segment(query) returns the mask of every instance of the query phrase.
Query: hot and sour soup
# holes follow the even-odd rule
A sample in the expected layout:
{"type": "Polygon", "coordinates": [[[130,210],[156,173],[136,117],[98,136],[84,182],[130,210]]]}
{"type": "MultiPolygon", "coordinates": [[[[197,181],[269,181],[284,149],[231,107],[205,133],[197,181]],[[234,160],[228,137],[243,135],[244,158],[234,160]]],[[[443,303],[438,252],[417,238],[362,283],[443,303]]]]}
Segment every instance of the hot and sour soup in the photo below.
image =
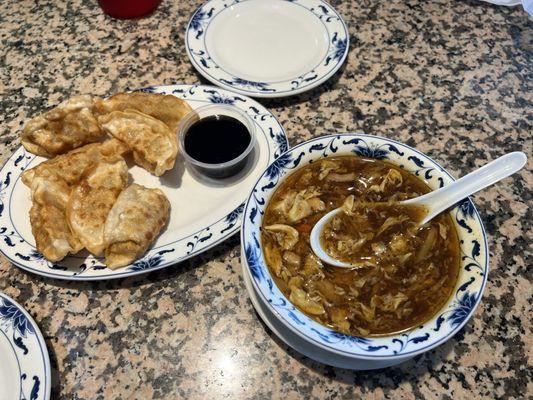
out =
{"type": "Polygon", "coordinates": [[[361,336],[385,335],[413,328],[431,318],[443,305],[449,297],[458,278],[460,259],[458,238],[450,216],[444,212],[422,227],[417,223],[425,213],[423,209],[401,206],[398,202],[424,194],[431,190],[424,182],[412,174],[388,162],[352,156],[342,156],[320,160],[300,169],[284,180],[269,201],[262,221],[261,236],[265,260],[277,286],[294,305],[314,320],[339,332],[361,336]],[[352,269],[333,267],[322,262],[312,251],[309,242],[310,231],[316,222],[326,213],[341,206],[344,210],[327,224],[321,236],[322,245],[332,257],[356,264],[352,269]]]}

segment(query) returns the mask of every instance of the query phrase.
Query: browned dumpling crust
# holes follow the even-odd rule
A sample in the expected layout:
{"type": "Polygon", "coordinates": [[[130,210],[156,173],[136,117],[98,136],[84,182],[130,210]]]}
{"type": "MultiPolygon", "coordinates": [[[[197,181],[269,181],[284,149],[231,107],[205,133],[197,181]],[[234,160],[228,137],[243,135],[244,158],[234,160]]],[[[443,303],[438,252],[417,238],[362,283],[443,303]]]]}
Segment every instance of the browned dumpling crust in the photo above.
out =
{"type": "Polygon", "coordinates": [[[104,249],[104,225],[110,211],[121,191],[126,187],[128,180],[128,168],[124,159],[120,158],[115,161],[103,160],[86,170],[79,181],[74,187],[70,195],[66,210],[67,221],[71,230],[85,248],[95,255],[100,255],[104,249]]]}
{"type": "Polygon", "coordinates": [[[127,147],[116,139],[111,139],[105,142],[90,144],[74,150],[46,161],[23,173],[21,179],[31,189],[32,205],[30,212],[30,221],[37,249],[47,260],[55,262],[61,260],[67,255],[76,253],[83,248],[77,236],[73,234],[67,221],[66,209],[73,186],[77,184],[86,170],[104,160],[108,162],[122,160],[121,155],[128,151],[127,147]]]}
{"type": "Polygon", "coordinates": [[[103,116],[99,117],[99,122],[104,130],[115,138],[125,143],[133,152],[134,161],[140,166],[157,176],[161,176],[164,172],[173,168],[176,158],[178,150],[177,139],[176,134],[164,123],[146,114],[133,110],[129,110],[123,111],[115,111],[103,116]]]}
{"type": "Polygon", "coordinates": [[[104,235],[106,245],[105,254],[105,262],[108,267],[113,269],[127,265],[144,254],[147,249],[159,234],[162,228],[167,224],[170,214],[170,203],[164,193],[158,189],[150,189],[137,184],[130,184],[120,195],[109,213],[105,224],[104,235]]]}
{"type": "Polygon", "coordinates": [[[171,95],[137,92],[133,93],[118,93],[104,100],[98,99],[95,104],[95,111],[100,115],[106,114],[115,111],[124,111],[128,109],[136,110],[162,121],[175,133],[181,119],[187,114],[193,110],[187,102],[171,95]]]}
{"type": "Polygon", "coordinates": [[[76,253],[82,249],[82,246],[78,239],[71,232],[66,219],[65,211],[70,192],[68,185],[62,180],[52,176],[44,177],[38,176],[33,180],[32,191],[32,206],[30,210],[30,221],[37,249],[47,260],[54,262],[60,261],[67,255],[76,253]]]}
{"type": "Polygon", "coordinates": [[[162,191],[133,184],[126,189],[128,172],[123,156],[131,151],[135,163],[158,177],[174,167],[178,149],[176,130],[182,118],[193,110],[185,101],[170,95],[146,93],[120,93],[105,100],[87,95],[73,97],[54,108],[28,121],[23,130],[21,141],[26,150],[38,155],[52,158],[24,172],[20,178],[31,190],[32,202],[30,221],[38,250],[47,260],[56,262],[85,248],[97,256],[105,250],[107,264],[112,268],[126,265],[143,255],[168,221],[170,210],[170,203],[162,191]],[[102,142],[107,132],[112,138],[102,142]]]}
{"type": "Polygon", "coordinates": [[[37,155],[49,157],[65,153],[80,146],[98,141],[104,134],[100,128],[96,118],[93,113],[94,98],[88,95],[84,95],[74,97],[62,103],[58,106],[28,121],[23,130],[21,141],[26,150],[37,155]]]}
{"type": "Polygon", "coordinates": [[[61,179],[70,186],[76,184],[79,180],[81,176],[88,167],[97,163],[103,159],[114,160],[122,158],[121,156],[129,152],[129,148],[125,144],[118,140],[114,139],[110,139],[104,142],[89,144],[44,162],[24,172],[21,178],[24,184],[31,188],[33,180],[37,176],[45,177],[52,176],[61,179]]]}

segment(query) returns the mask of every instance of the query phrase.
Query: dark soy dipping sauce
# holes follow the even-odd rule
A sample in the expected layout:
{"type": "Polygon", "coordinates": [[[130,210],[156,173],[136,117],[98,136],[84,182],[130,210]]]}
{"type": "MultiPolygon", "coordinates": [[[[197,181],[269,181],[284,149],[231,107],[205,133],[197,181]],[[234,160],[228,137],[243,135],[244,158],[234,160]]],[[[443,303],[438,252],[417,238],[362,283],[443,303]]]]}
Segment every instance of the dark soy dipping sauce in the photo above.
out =
{"type": "MultiPolygon", "coordinates": [[[[185,135],[184,140],[185,150],[189,156],[200,162],[208,164],[218,164],[230,161],[240,156],[248,147],[251,140],[251,136],[249,131],[244,124],[235,118],[223,115],[213,115],[200,119],[191,125],[185,135]]],[[[198,170],[209,177],[222,178],[233,175],[240,171],[246,164],[248,157],[246,157],[235,165],[225,168],[209,169],[196,166],[198,170]]]]}

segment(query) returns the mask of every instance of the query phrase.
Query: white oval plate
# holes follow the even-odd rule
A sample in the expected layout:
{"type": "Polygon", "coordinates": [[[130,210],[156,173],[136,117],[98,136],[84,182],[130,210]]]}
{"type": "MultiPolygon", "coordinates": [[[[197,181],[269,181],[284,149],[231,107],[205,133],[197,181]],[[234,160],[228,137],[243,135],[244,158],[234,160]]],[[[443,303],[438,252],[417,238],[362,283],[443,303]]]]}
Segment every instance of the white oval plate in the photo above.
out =
{"type": "Polygon", "coordinates": [[[51,373],[48,353],[44,339],[35,322],[27,312],[17,302],[1,292],[0,294],[0,400],[12,400],[16,399],[25,400],[50,400],[51,382],[51,373]]]}
{"type": "Polygon", "coordinates": [[[100,280],[130,276],[155,270],[174,264],[198,254],[225,240],[239,230],[244,206],[244,202],[255,182],[267,166],[289,146],[284,131],[277,120],[269,111],[252,99],[210,86],[172,85],[147,88],[142,91],[171,94],[188,101],[193,109],[211,103],[222,103],[235,106],[247,113],[255,123],[257,139],[254,161],[246,169],[244,174],[218,183],[206,182],[192,175],[184,167],[184,160],[178,156],[175,168],[158,178],[139,167],[135,166],[129,170],[134,182],[163,190],[171,202],[171,216],[167,227],[144,257],[129,266],[111,271],[98,259],[84,253],[68,257],[58,263],[52,263],[46,260],[36,250],[29,220],[30,191],[19,179],[22,171],[41,163],[45,159],[26,152],[22,146],[15,152],[0,171],[0,251],[13,263],[29,271],[48,277],[75,280],[100,280]]]}
{"type": "Polygon", "coordinates": [[[207,79],[215,84],[235,92],[255,97],[283,97],[298,94],[320,85],[334,74],[340,67],[347,56],[349,44],[349,34],[343,19],[327,2],[320,0],[211,0],[200,7],[192,17],[188,24],[185,41],[187,53],[196,69],[207,79]]]}

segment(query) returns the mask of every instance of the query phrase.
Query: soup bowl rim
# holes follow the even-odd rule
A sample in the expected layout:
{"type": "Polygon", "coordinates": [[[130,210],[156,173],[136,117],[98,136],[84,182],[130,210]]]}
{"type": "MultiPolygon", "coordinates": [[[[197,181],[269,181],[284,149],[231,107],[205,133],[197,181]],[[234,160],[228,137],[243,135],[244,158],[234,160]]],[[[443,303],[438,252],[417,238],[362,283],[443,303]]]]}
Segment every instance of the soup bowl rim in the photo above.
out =
{"type": "Polygon", "coordinates": [[[480,216],[470,199],[466,199],[451,209],[455,227],[464,225],[468,228],[465,233],[458,231],[459,237],[472,239],[472,243],[460,242],[462,261],[460,275],[451,297],[432,319],[409,331],[381,337],[360,337],[342,334],[316,322],[300,311],[283,295],[274,282],[264,259],[259,229],[261,225],[264,211],[273,193],[287,177],[310,162],[341,155],[356,155],[386,160],[388,155],[398,158],[391,161],[398,166],[398,160],[409,161],[429,185],[435,187],[437,180],[441,186],[456,179],[427,155],[405,144],[389,138],[359,133],[342,133],[321,136],[303,142],[287,150],[267,168],[255,183],[245,204],[241,229],[241,241],[254,288],[260,300],[268,306],[276,317],[293,332],[309,342],[324,349],[345,356],[368,360],[409,358],[432,349],[453,337],[469,320],[480,302],[487,278],[489,267],[489,258],[487,238],[480,216]]]}

